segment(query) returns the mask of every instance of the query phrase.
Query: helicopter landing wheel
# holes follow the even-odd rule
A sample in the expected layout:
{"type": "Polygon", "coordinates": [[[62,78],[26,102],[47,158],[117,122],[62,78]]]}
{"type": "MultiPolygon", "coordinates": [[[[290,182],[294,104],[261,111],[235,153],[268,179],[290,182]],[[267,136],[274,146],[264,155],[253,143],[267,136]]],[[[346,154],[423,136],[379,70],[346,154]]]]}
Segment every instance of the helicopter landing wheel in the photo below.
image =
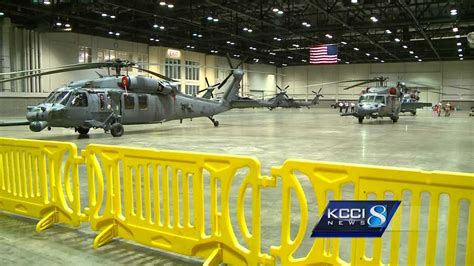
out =
{"type": "Polygon", "coordinates": [[[393,117],[390,119],[394,122],[392,123],[396,123],[398,121],[398,117],[393,117]]]}
{"type": "Polygon", "coordinates": [[[116,124],[111,125],[110,131],[113,137],[118,137],[122,136],[124,132],[124,128],[122,124],[118,123],[114,123],[116,124]]]}
{"type": "Polygon", "coordinates": [[[90,129],[91,128],[79,127],[77,129],[76,127],[76,131],[81,135],[84,135],[88,134],[88,133],[90,129]]]}
{"type": "Polygon", "coordinates": [[[416,110],[414,111],[413,111],[410,113],[414,116],[416,116],[416,110]]]}
{"type": "Polygon", "coordinates": [[[362,124],[364,119],[364,117],[358,117],[358,120],[359,124],[362,124]]]}
{"type": "Polygon", "coordinates": [[[213,123],[215,127],[218,127],[219,125],[219,121],[215,120],[214,119],[213,123]]]}

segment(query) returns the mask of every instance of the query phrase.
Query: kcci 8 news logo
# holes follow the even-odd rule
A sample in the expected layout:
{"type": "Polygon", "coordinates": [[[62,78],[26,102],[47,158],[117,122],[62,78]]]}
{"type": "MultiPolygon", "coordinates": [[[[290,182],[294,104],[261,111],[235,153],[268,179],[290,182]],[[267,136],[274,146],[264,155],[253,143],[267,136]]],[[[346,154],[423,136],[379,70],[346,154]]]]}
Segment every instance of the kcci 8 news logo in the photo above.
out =
{"type": "Polygon", "coordinates": [[[330,201],[327,206],[320,220],[314,228],[311,237],[381,237],[385,230],[389,224],[401,201],[360,201],[354,200],[352,201],[330,201]]]}

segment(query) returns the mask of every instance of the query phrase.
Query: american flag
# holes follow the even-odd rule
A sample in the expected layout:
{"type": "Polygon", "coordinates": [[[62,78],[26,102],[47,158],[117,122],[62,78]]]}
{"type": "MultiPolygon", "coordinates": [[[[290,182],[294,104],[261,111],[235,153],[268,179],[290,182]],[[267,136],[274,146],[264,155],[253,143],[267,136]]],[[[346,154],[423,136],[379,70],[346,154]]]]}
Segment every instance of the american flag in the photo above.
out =
{"type": "Polygon", "coordinates": [[[337,54],[338,50],[336,44],[324,44],[322,45],[318,45],[310,47],[310,64],[328,64],[337,63],[337,54]]]}

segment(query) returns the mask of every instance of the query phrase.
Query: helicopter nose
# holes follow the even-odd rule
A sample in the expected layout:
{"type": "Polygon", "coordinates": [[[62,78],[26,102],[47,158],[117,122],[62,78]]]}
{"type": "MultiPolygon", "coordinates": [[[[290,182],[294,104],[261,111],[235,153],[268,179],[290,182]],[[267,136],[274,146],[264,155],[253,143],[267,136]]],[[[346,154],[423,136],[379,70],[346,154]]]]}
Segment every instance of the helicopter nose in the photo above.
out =
{"type": "Polygon", "coordinates": [[[49,110],[44,107],[40,107],[42,108],[35,108],[28,112],[26,117],[28,121],[32,122],[35,121],[44,121],[48,119],[49,111],[49,110]]]}

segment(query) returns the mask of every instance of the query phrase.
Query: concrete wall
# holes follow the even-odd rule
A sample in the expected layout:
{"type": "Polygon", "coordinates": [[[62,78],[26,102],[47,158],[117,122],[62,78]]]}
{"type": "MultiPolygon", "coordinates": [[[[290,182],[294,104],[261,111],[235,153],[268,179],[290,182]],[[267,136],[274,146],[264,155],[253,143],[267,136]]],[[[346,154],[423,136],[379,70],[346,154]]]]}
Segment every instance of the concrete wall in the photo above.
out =
{"type": "Polygon", "coordinates": [[[310,94],[312,90],[323,88],[323,93],[326,99],[356,99],[359,95],[360,91],[370,85],[364,85],[347,90],[343,90],[348,84],[335,84],[315,86],[310,86],[313,84],[336,81],[359,79],[366,79],[380,76],[389,77],[389,85],[393,85],[399,80],[427,84],[431,87],[440,90],[443,94],[440,99],[440,94],[432,92],[425,92],[421,93],[421,100],[434,103],[440,100],[449,101],[474,101],[474,61],[449,61],[447,62],[395,63],[327,65],[319,66],[314,65],[310,66],[284,67],[283,70],[284,75],[282,80],[283,86],[290,85],[289,94],[293,95],[298,98],[304,98],[305,94],[310,94]],[[454,88],[448,86],[459,86],[472,89],[471,91],[454,88]]]}

